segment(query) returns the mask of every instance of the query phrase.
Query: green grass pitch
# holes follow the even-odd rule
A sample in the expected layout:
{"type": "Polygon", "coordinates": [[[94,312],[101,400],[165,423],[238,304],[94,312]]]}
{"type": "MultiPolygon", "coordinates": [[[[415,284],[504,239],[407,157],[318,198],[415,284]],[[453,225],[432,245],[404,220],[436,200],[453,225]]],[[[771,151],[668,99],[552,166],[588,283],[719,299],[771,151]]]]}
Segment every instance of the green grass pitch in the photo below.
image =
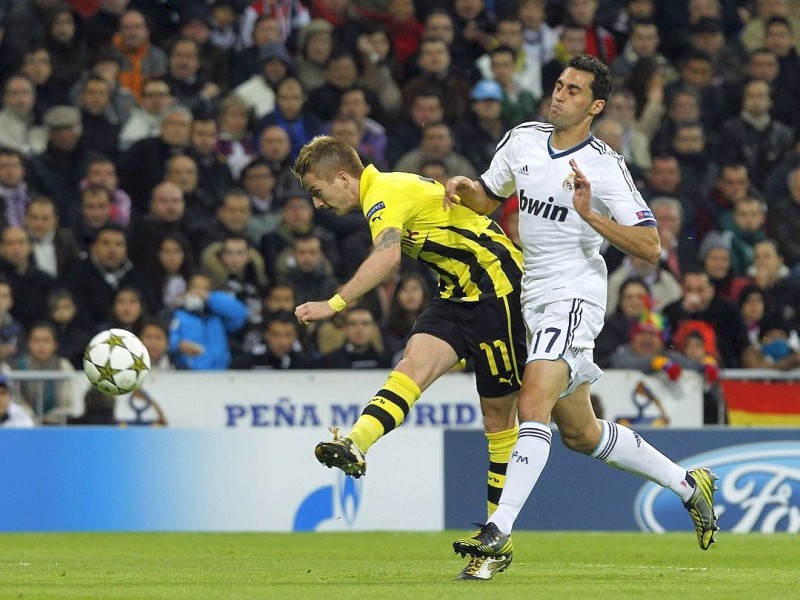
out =
{"type": "Polygon", "coordinates": [[[0,599],[190,599],[195,600],[278,599],[410,599],[415,600],[481,597],[503,600],[538,598],[609,600],[634,599],[800,599],[800,535],[718,534],[718,542],[707,553],[698,549],[693,534],[515,532],[515,560],[509,569],[489,582],[451,580],[467,561],[451,553],[451,541],[464,533],[451,531],[440,533],[320,533],[298,534],[250,533],[122,533],[0,534],[0,599]]]}

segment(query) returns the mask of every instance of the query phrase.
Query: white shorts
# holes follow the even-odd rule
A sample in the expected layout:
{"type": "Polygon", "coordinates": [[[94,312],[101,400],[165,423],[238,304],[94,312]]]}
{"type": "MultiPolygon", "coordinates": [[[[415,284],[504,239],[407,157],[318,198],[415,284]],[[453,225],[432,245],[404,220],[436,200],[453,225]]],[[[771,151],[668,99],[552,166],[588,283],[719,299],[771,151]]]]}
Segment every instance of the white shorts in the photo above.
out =
{"type": "Polygon", "coordinates": [[[575,299],[558,301],[542,305],[533,305],[522,308],[527,331],[528,353],[527,361],[564,359],[570,369],[570,381],[567,388],[562,392],[561,397],[572,394],[579,385],[596,381],[604,373],[593,361],[594,342],[603,327],[605,312],[602,306],[584,300],[575,299]]]}

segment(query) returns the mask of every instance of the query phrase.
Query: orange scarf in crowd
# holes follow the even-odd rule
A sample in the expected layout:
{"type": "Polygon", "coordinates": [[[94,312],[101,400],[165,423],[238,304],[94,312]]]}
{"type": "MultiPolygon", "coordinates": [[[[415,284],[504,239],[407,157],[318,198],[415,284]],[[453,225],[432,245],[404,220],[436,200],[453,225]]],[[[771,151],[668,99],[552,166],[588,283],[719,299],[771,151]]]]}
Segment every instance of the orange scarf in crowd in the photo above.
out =
{"type": "Polygon", "coordinates": [[[144,76],[142,70],[142,62],[149,52],[150,46],[150,42],[148,41],[138,48],[133,49],[124,47],[123,44],[121,34],[118,33],[113,36],[112,41],[113,45],[125,56],[130,65],[123,64],[119,77],[119,81],[121,86],[131,91],[137,100],[140,101],[144,80],[144,76]]]}

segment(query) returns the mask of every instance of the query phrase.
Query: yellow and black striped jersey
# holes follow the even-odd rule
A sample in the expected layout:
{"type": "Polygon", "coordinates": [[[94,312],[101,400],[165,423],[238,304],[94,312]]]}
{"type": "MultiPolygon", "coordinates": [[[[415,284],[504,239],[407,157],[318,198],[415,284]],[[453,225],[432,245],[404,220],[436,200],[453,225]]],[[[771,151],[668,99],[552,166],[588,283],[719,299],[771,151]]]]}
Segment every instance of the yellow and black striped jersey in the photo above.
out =
{"type": "Polygon", "coordinates": [[[370,164],[363,173],[360,182],[360,199],[362,210],[369,223],[373,240],[388,227],[400,229],[402,252],[426,264],[439,276],[439,292],[442,298],[457,301],[475,301],[488,298],[503,297],[520,288],[522,254],[492,220],[465,207],[457,206],[447,212],[442,209],[444,186],[432,179],[409,173],[394,172],[382,173],[370,164]]]}

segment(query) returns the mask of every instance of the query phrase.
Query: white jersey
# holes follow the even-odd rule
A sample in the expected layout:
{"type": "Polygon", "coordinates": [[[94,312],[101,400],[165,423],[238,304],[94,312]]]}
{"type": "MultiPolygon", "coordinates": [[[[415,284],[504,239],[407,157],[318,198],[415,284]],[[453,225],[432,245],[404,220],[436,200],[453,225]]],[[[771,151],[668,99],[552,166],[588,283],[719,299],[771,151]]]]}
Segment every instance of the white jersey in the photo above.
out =
{"type": "Polygon", "coordinates": [[[494,158],[481,179],[488,194],[502,201],[516,191],[519,201],[519,228],[524,258],[524,271],[522,283],[522,305],[539,305],[566,299],[584,299],[605,307],[607,296],[607,268],[599,252],[603,238],[579,216],[573,207],[573,188],[574,174],[569,162],[573,158],[592,184],[592,209],[625,225],[657,225],[653,215],[636,188],[622,157],[591,135],[583,142],[568,150],[556,151],[549,146],[553,125],[537,122],[528,122],[510,130],[498,144],[494,158]]]}

